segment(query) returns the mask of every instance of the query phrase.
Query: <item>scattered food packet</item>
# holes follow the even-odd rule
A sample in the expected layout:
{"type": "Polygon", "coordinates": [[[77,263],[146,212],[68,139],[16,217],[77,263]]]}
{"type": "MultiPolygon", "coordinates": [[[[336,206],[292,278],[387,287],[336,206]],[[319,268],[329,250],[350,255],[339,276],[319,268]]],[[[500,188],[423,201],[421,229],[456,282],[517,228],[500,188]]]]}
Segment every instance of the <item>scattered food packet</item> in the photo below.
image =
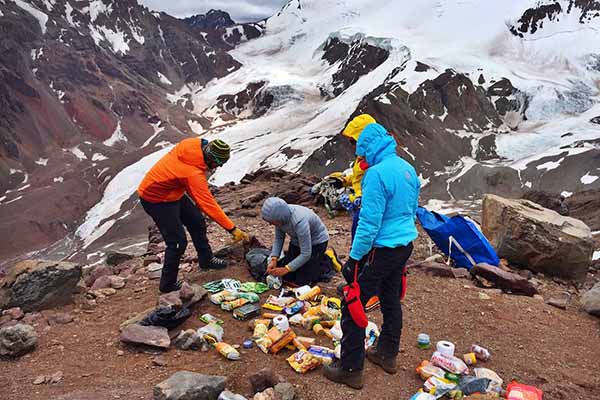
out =
{"type": "Polygon", "coordinates": [[[291,355],[287,360],[289,364],[296,372],[304,374],[320,366],[321,362],[319,359],[308,352],[301,350],[291,355]]]}
{"type": "Polygon", "coordinates": [[[244,292],[253,292],[259,294],[261,294],[269,290],[269,288],[267,284],[260,282],[245,282],[241,284],[241,288],[240,290],[244,292]]]}
{"type": "Polygon", "coordinates": [[[225,322],[224,321],[208,313],[205,313],[199,317],[200,321],[201,321],[207,324],[215,323],[219,325],[221,325],[225,322]]]}

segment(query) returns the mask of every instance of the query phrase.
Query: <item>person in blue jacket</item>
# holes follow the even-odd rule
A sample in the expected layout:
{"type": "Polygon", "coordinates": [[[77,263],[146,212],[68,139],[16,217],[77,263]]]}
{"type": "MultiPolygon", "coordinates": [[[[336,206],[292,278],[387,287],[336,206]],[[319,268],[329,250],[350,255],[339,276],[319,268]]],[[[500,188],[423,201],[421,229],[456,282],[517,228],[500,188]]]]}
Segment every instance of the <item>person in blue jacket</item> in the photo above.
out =
{"type": "MultiPolygon", "coordinates": [[[[396,358],[399,351],[402,322],[402,313],[400,299],[403,269],[413,250],[412,242],[418,235],[415,223],[420,185],[415,169],[396,154],[396,142],[383,126],[375,123],[366,126],[357,143],[356,155],[365,157],[369,167],[363,179],[363,195],[358,228],[353,241],[349,260],[344,264],[343,273],[347,280],[351,281],[357,262],[366,257],[368,261],[359,273],[358,281],[361,291],[360,299],[363,305],[374,295],[379,295],[383,317],[383,325],[377,345],[367,351],[367,358],[391,374],[396,373],[396,358]]],[[[342,324],[341,361],[324,368],[324,376],[330,380],[358,389],[362,388],[363,382],[362,372],[365,354],[364,344],[365,330],[357,327],[345,303],[342,310],[342,324]]]]}

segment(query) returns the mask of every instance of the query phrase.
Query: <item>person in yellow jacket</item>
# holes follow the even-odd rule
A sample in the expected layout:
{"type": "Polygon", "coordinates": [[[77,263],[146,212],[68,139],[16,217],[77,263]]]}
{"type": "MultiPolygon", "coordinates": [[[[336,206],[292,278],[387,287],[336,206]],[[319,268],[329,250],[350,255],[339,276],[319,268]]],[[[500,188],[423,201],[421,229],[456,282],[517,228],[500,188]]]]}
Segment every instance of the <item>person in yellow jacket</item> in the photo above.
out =
{"type": "MultiPolygon", "coordinates": [[[[362,196],[362,189],[361,185],[362,179],[368,167],[366,160],[361,157],[357,157],[352,166],[352,174],[345,177],[345,185],[352,188],[352,193],[343,195],[339,200],[342,206],[351,212],[353,219],[352,223],[351,236],[353,241],[358,224],[360,213],[360,208],[362,196]]],[[[349,140],[355,146],[362,132],[367,125],[377,122],[370,114],[361,114],[350,121],[341,134],[349,140]]]]}

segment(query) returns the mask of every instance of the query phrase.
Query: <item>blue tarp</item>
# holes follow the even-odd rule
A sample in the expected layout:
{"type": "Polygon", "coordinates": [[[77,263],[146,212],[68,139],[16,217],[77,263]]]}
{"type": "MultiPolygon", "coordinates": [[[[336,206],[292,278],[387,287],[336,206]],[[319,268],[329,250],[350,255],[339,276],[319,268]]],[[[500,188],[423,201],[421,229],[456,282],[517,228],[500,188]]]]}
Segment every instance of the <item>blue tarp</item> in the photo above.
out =
{"type": "Polygon", "coordinates": [[[473,222],[460,215],[452,217],[448,217],[444,215],[420,207],[417,211],[417,216],[421,224],[438,248],[453,259],[458,267],[463,267],[469,269],[473,266],[473,263],[485,263],[496,266],[499,264],[499,259],[495,251],[487,239],[473,222]]]}

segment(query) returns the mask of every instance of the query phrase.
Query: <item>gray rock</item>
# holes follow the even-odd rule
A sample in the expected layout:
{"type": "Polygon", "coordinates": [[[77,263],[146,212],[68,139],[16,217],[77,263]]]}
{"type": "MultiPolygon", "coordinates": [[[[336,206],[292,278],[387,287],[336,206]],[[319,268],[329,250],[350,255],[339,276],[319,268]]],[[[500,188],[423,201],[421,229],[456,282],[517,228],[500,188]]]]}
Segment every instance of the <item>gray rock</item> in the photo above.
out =
{"type": "Polygon", "coordinates": [[[167,329],[163,327],[147,326],[142,326],[138,324],[132,324],[123,329],[120,336],[120,340],[125,343],[138,344],[142,344],[162,348],[169,348],[171,341],[167,329]]]}
{"type": "Polygon", "coordinates": [[[233,393],[229,391],[224,391],[219,395],[218,400],[247,400],[247,398],[241,395],[233,393]]]}
{"type": "Polygon", "coordinates": [[[278,399],[279,400],[293,400],[295,397],[295,389],[293,385],[289,383],[285,382],[283,383],[278,383],[274,388],[275,393],[278,399]]]}
{"type": "Polygon", "coordinates": [[[461,278],[465,278],[469,276],[469,271],[463,268],[454,268],[442,263],[434,262],[436,261],[424,261],[415,268],[424,272],[432,276],[444,277],[457,279],[461,278]]]}
{"type": "Polygon", "coordinates": [[[174,346],[180,349],[185,350],[196,350],[200,349],[205,341],[194,329],[189,329],[180,332],[173,342],[174,346]]]}
{"type": "Polygon", "coordinates": [[[249,376],[249,380],[252,387],[254,393],[262,392],[269,388],[274,387],[280,381],[278,376],[276,375],[274,371],[268,368],[263,368],[263,369],[249,376]]]}
{"type": "Polygon", "coordinates": [[[590,228],[582,221],[569,217],[562,216],[556,212],[545,208],[528,200],[512,200],[489,194],[484,196],[482,215],[482,230],[500,257],[505,258],[511,263],[525,267],[535,272],[541,272],[547,275],[572,280],[581,281],[585,279],[591,262],[594,249],[594,244],[590,228]]]}
{"type": "Polygon", "coordinates": [[[153,392],[154,396],[154,400],[217,400],[219,395],[222,393],[225,387],[226,377],[205,375],[186,371],[181,371],[172,375],[171,377],[155,386],[153,392]]]}
{"type": "Polygon", "coordinates": [[[0,356],[18,357],[34,350],[37,344],[37,336],[33,326],[22,324],[17,324],[17,325],[0,329],[0,356]]]}
{"type": "Polygon", "coordinates": [[[161,271],[163,266],[161,265],[163,264],[155,263],[150,263],[147,267],[147,271],[150,272],[154,272],[161,271]]]}
{"type": "Polygon", "coordinates": [[[161,261],[161,259],[159,255],[149,255],[143,258],[143,266],[148,266],[154,263],[156,263],[160,265],[161,261]]]}
{"type": "Polygon", "coordinates": [[[74,318],[72,314],[58,312],[47,316],[48,323],[51,325],[62,325],[70,323],[74,321],[74,318]]]}
{"type": "Polygon", "coordinates": [[[494,284],[494,286],[501,289],[510,291],[515,294],[519,294],[528,296],[532,296],[539,293],[533,284],[525,278],[517,274],[507,272],[497,267],[485,263],[481,263],[474,266],[470,271],[473,276],[480,277],[494,284]]]}
{"type": "Polygon", "coordinates": [[[2,316],[8,316],[13,320],[19,320],[23,318],[24,314],[21,308],[19,307],[13,307],[2,312],[2,316]]]}
{"type": "Polygon", "coordinates": [[[25,312],[34,311],[61,306],[72,302],[74,292],[81,277],[81,266],[73,263],[36,260],[27,260],[19,263],[13,267],[8,275],[0,281],[0,308],[20,307],[25,312]]]}
{"type": "Polygon", "coordinates": [[[571,298],[571,294],[567,292],[564,292],[560,294],[552,297],[545,303],[561,309],[566,310],[568,305],[570,302],[571,298]]]}
{"type": "Polygon", "coordinates": [[[592,289],[585,293],[582,297],[582,302],[584,310],[590,314],[600,317],[600,283],[596,283],[592,289]]]}
{"type": "Polygon", "coordinates": [[[172,292],[164,294],[159,297],[158,304],[160,306],[170,306],[174,308],[175,309],[181,309],[183,305],[182,300],[181,300],[179,291],[175,292],[172,292]]]}
{"type": "Polygon", "coordinates": [[[106,256],[106,263],[109,265],[114,266],[118,266],[118,265],[133,259],[137,256],[136,255],[127,253],[119,252],[108,252],[106,256]]]}
{"type": "Polygon", "coordinates": [[[108,276],[113,274],[111,268],[105,265],[101,265],[96,267],[84,278],[85,285],[89,287],[91,287],[100,277],[104,276],[108,276]]]}

